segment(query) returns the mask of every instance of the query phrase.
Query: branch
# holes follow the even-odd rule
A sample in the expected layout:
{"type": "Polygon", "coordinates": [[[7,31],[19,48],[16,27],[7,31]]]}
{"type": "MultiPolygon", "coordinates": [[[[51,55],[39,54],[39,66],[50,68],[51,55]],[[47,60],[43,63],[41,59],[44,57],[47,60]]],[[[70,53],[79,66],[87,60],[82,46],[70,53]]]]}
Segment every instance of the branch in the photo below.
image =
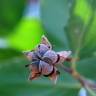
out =
{"type": "Polygon", "coordinates": [[[93,82],[86,79],[75,70],[71,68],[67,67],[62,64],[61,65],[61,66],[65,72],[66,72],[71,75],[73,76],[71,77],[73,77],[77,80],[78,80],[82,87],[86,88],[87,90],[87,86],[88,87],[92,89],[96,89],[96,84],[93,82]]]}

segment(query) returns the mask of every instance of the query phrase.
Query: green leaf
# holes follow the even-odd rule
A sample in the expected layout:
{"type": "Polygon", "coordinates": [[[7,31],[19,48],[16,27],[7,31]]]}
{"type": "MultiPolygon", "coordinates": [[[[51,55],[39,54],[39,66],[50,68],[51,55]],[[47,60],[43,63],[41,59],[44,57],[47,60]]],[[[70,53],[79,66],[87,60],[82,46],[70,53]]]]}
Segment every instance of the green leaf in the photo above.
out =
{"type": "Polygon", "coordinates": [[[69,49],[69,43],[67,39],[68,39],[65,34],[64,31],[64,25],[65,27],[68,21],[70,13],[69,15],[69,13],[73,2],[72,1],[62,0],[57,1],[59,0],[45,0],[45,1],[43,0],[42,3],[42,19],[45,27],[47,31],[46,35],[47,34],[50,41],[52,41],[53,45],[54,46],[58,47],[60,50],[60,48],[65,49],[69,49]]]}
{"type": "Polygon", "coordinates": [[[0,0],[0,36],[4,36],[10,34],[8,33],[12,31],[10,30],[13,30],[14,26],[18,23],[22,15],[22,11],[24,7],[25,0],[0,0]]]}

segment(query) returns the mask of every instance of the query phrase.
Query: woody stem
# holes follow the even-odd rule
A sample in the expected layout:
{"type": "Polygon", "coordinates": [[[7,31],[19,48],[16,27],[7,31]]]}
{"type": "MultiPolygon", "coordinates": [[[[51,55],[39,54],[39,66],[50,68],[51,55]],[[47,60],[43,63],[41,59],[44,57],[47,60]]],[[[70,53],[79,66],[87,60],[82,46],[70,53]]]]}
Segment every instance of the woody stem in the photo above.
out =
{"type": "Polygon", "coordinates": [[[71,68],[69,68],[65,66],[62,64],[61,66],[65,72],[66,72],[72,75],[75,79],[79,81],[82,86],[85,87],[85,79],[82,77],[84,76],[82,76],[75,70],[71,68]]]}

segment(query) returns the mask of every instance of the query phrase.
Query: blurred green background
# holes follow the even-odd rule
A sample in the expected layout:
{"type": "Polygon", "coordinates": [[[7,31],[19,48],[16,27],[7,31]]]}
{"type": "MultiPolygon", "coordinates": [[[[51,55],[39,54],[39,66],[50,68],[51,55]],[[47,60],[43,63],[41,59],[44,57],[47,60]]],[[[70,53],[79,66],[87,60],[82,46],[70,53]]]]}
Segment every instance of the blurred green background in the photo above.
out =
{"type": "MultiPolygon", "coordinates": [[[[30,18],[24,14],[28,0],[0,0],[0,96],[77,96],[80,88],[79,83],[73,78],[68,74],[64,72],[60,68],[61,72],[61,73],[58,79],[58,81],[56,85],[52,84],[52,82],[47,78],[42,77],[37,80],[30,82],[27,80],[28,76],[28,71],[24,66],[24,65],[29,63],[29,61],[23,56],[22,51],[27,49],[34,48],[36,44],[40,42],[41,35],[44,34],[46,35],[56,51],[65,50],[72,50],[72,54],[73,58],[75,56],[80,58],[80,60],[76,63],[76,67],[79,73],[90,79],[94,80],[95,82],[96,78],[96,0],[41,0],[41,9],[40,7],[41,18],[35,20],[34,18],[30,18]],[[36,40],[30,40],[31,36],[36,38],[36,40]],[[34,33],[37,32],[36,34],[34,33]]],[[[69,66],[70,64],[66,62],[64,63],[69,66]]]]}

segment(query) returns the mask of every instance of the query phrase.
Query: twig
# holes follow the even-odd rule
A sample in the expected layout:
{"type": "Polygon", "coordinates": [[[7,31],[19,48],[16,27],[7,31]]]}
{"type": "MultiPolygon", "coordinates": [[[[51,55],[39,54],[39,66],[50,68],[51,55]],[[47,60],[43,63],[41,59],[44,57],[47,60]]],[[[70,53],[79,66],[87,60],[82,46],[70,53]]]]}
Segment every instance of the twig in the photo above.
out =
{"type": "Polygon", "coordinates": [[[82,86],[87,89],[87,87],[91,88],[92,89],[96,89],[96,84],[93,82],[91,82],[86,79],[75,70],[71,68],[67,67],[62,64],[61,65],[61,66],[65,72],[66,72],[71,75],[77,80],[78,80],[81,85],[82,86]]]}

